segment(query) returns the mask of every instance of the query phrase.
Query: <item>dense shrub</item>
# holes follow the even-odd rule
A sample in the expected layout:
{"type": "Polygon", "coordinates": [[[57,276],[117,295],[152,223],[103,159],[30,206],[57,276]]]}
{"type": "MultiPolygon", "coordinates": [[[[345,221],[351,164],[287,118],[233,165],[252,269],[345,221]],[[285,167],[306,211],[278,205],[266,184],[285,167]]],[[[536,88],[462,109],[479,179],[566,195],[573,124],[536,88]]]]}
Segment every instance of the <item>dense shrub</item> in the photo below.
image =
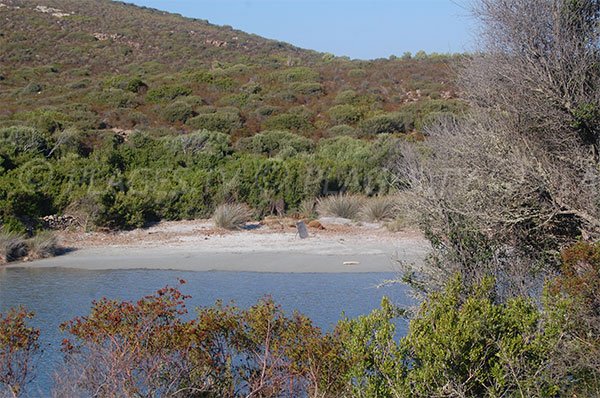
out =
{"type": "Polygon", "coordinates": [[[303,152],[309,152],[314,146],[313,141],[309,139],[287,131],[266,131],[253,136],[247,140],[241,142],[241,148],[252,152],[269,156],[275,156],[279,154],[284,154],[288,156],[303,152]]]}
{"type": "Polygon", "coordinates": [[[179,97],[191,95],[192,91],[190,88],[176,85],[166,85],[158,88],[151,89],[147,92],[146,97],[146,101],[153,103],[158,103],[171,101],[179,97]]]}
{"type": "Polygon", "coordinates": [[[21,307],[18,309],[11,309],[5,314],[0,314],[0,396],[13,397],[24,396],[26,386],[33,378],[32,370],[34,358],[39,348],[38,337],[39,339],[40,330],[28,325],[28,320],[32,318],[34,314],[21,307]]]}
{"type": "Polygon", "coordinates": [[[163,118],[168,121],[172,123],[179,122],[185,123],[189,119],[194,116],[194,112],[192,106],[185,102],[177,101],[167,105],[162,111],[163,118]]]}
{"type": "Polygon", "coordinates": [[[337,125],[344,124],[354,124],[360,121],[364,116],[364,112],[363,110],[352,105],[338,105],[329,109],[327,112],[332,122],[337,125]]]}
{"type": "Polygon", "coordinates": [[[363,133],[369,135],[373,134],[394,133],[403,133],[411,129],[412,127],[406,114],[398,113],[390,113],[372,117],[363,121],[359,125],[359,127],[363,133]]]}
{"type": "Polygon", "coordinates": [[[213,113],[201,114],[192,118],[187,120],[187,125],[195,129],[201,129],[220,132],[229,134],[242,126],[242,120],[238,114],[230,112],[217,112],[213,113]]]}
{"type": "Polygon", "coordinates": [[[310,130],[312,126],[308,118],[303,115],[286,113],[283,114],[272,116],[263,123],[263,127],[267,130],[282,130],[303,131],[310,130]]]}

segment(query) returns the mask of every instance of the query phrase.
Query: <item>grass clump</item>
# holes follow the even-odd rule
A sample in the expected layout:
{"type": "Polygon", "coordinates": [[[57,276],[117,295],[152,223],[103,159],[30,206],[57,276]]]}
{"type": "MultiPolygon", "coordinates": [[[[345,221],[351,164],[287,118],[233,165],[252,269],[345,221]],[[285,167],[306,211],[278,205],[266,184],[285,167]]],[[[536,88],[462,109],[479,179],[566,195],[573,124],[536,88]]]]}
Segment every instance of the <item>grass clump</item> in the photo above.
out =
{"type": "Polygon", "coordinates": [[[55,235],[48,231],[43,231],[31,238],[26,242],[28,250],[27,256],[29,260],[48,258],[57,255],[59,248],[58,241],[55,235]]]}
{"type": "Polygon", "coordinates": [[[0,229],[0,264],[5,264],[9,262],[17,260],[23,257],[27,254],[27,247],[25,243],[25,240],[22,235],[13,232],[7,231],[0,229]]]}
{"type": "Polygon", "coordinates": [[[251,209],[245,204],[234,203],[232,204],[223,204],[217,207],[213,215],[213,221],[217,227],[230,230],[240,229],[250,220],[252,213],[251,209]]]}
{"type": "Polygon", "coordinates": [[[364,201],[363,197],[355,195],[345,195],[334,195],[319,199],[317,205],[317,211],[320,216],[331,216],[349,219],[357,219],[361,211],[364,201]]]}
{"type": "Polygon", "coordinates": [[[396,217],[398,212],[398,203],[396,199],[392,197],[382,196],[380,197],[376,197],[370,198],[364,202],[361,212],[362,219],[371,222],[390,221],[396,217]]]}

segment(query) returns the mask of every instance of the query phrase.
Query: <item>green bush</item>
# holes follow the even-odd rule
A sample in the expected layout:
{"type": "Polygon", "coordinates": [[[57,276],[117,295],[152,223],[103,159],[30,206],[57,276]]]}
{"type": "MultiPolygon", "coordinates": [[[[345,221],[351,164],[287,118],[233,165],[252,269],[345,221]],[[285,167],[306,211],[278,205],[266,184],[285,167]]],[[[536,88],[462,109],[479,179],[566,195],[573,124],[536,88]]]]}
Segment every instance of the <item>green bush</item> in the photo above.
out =
{"type": "Polygon", "coordinates": [[[162,115],[164,119],[172,123],[179,122],[185,123],[189,119],[194,116],[194,112],[192,106],[185,102],[177,101],[167,105],[162,111],[162,115]]]}
{"type": "Polygon", "coordinates": [[[359,125],[359,127],[363,133],[367,135],[374,135],[388,133],[402,133],[406,132],[412,128],[408,115],[401,113],[389,113],[387,114],[379,115],[362,121],[359,125]]]}
{"type": "Polygon", "coordinates": [[[468,396],[472,397],[497,396],[557,396],[559,389],[551,380],[546,379],[551,350],[556,343],[551,336],[546,335],[540,327],[541,313],[534,304],[523,298],[512,299],[505,304],[497,304],[494,299],[494,283],[489,278],[473,291],[465,291],[459,279],[454,279],[443,293],[435,293],[422,305],[416,317],[410,322],[408,335],[400,342],[407,355],[405,359],[408,368],[407,375],[403,382],[406,396],[417,397],[448,396],[468,396]]]}
{"type": "Polygon", "coordinates": [[[242,120],[238,114],[230,112],[217,112],[213,113],[201,114],[192,118],[187,120],[187,125],[195,129],[201,129],[213,131],[217,131],[229,134],[233,131],[242,127],[242,120]]]}
{"type": "Polygon", "coordinates": [[[324,93],[324,88],[320,83],[314,82],[297,82],[291,84],[288,86],[293,93],[301,95],[320,95],[324,93]]]}
{"type": "Polygon", "coordinates": [[[328,110],[327,112],[332,122],[336,125],[344,124],[348,125],[355,124],[361,120],[364,116],[364,111],[356,106],[350,105],[336,105],[328,110]]]}
{"type": "Polygon", "coordinates": [[[305,67],[293,67],[295,68],[290,68],[277,72],[273,73],[273,77],[277,80],[282,83],[303,82],[316,82],[319,78],[319,73],[311,68],[305,67]]]}
{"type": "Polygon", "coordinates": [[[193,92],[190,88],[177,85],[166,85],[161,87],[149,90],[146,95],[146,100],[151,103],[158,103],[171,101],[179,97],[184,97],[189,95],[193,92]]]}
{"type": "Polygon", "coordinates": [[[88,101],[91,103],[98,103],[109,106],[117,108],[130,108],[134,107],[139,104],[139,102],[135,94],[131,92],[120,89],[110,88],[111,89],[104,90],[100,92],[94,92],[88,95],[88,101]]]}
{"type": "Polygon", "coordinates": [[[312,140],[287,131],[264,131],[266,132],[259,133],[248,139],[246,143],[242,142],[242,149],[255,153],[270,156],[275,156],[284,152],[288,155],[311,151],[314,146],[312,140]]]}
{"type": "Polygon", "coordinates": [[[359,130],[353,127],[348,125],[343,124],[341,125],[333,126],[327,130],[328,134],[329,137],[344,136],[346,136],[355,137],[359,135],[359,130]]]}
{"type": "Polygon", "coordinates": [[[359,102],[359,96],[355,90],[349,89],[350,90],[345,90],[338,93],[335,98],[335,103],[339,105],[347,104],[349,105],[353,105],[359,102]]]}
{"type": "Polygon", "coordinates": [[[309,120],[306,116],[295,114],[286,113],[278,115],[272,116],[263,123],[264,130],[283,130],[302,131],[306,131],[311,130],[312,126],[309,120]]]}

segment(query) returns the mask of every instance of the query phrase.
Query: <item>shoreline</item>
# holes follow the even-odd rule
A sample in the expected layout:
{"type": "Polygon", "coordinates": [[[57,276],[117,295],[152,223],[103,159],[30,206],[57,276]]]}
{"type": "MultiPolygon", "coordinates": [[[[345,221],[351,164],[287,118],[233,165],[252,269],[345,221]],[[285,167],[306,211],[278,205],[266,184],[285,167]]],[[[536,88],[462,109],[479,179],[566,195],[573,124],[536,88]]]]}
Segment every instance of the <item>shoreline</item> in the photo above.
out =
{"type": "Polygon", "coordinates": [[[346,220],[332,219],[322,219],[324,230],[311,230],[308,238],[300,240],[290,222],[285,221],[273,226],[253,225],[246,231],[225,231],[216,229],[206,220],[163,222],[149,228],[117,233],[102,233],[60,232],[59,239],[71,252],[60,256],[30,262],[12,263],[4,268],[65,268],[91,270],[149,269],[166,270],[252,272],[275,273],[348,273],[397,272],[399,268],[398,261],[420,264],[428,252],[429,244],[421,235],[413,231],[390,232],[381,225],[373,224],[355,224],[346,220]]]}

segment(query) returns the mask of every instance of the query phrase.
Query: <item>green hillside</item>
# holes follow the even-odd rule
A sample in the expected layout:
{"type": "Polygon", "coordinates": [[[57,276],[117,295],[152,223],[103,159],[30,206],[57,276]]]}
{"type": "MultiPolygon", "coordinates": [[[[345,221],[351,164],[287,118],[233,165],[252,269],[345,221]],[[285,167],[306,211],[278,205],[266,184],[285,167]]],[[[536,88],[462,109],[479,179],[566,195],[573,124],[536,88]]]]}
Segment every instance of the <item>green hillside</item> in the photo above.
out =
{"type": "Polygon", "coordinates": [[[217,203],[233,200],[247,202],[264,214],[273,200],[285,200],[287,209],[297,209],[301,204],[330,190],[374,195],[395,189],[387,170],[400,140],[419,138],[422,126],[442,115],[459,112],[465,107],[456,97],[452,64],[458,57],[420,54],[369,61],[352,60],[307,50],[199,20],[107,0],[0,0],[0,137],[4,138],[0,155],[0,216],[3,223],[18,229],[34,225],[41,216],[77,209],[93,217],[95,225],[114,227],[139,226],[150,220],[187,218],[208,215],[217,203]],[[27,165],[34,160],[52,169],[52,177],[40,175],[23,180],[27,165]],[[154,198],[152,184],[160,185],[165,191],[154,198]],[[138,178],[145,188],[133,189],[138,178]]]}

